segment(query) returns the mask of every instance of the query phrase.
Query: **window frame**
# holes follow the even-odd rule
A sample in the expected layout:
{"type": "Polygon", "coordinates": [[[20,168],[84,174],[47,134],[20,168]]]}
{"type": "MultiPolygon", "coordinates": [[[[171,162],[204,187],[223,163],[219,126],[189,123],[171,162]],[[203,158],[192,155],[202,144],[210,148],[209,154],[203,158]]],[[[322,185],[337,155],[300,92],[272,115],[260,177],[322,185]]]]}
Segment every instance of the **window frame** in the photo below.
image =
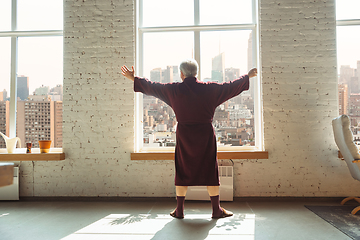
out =
{"type": "MultiPolygon", "coordinates": [[[[342,19],[338,20],[336,15],[336,32],[338,31],[338,27],[352,27],[356,26],[360,27],[360,13],[359,15],[359,19],[350,18],[348,19],[342,19]]],[[[347,104],[348,104],[347,108],[348,112],[347,114],[349,114],[350,108],[350,95],[349,95],[347,104]]],[[[339,64],[338,55],[337,57],[337,68],[342,66],[339,64]]],[[[340,107],[341,107],[340,103],[338,103],[338,112],[340,112],[340,107]]],[[[337,12],[336,3],[335,1],[335,12],[337,12]]],[[[337,69],[337,73],[338,75],[339,73],[338,71],[341,69],[337,69]]],[[[336,48],[338,48],[338,43],[337,41],[336,48]]],[[[338,101],[339,101],[339,96],[337,97],[338,101]]],[[[337,91],[337,94],[339,94],[339,91],[337,91]]],[[[339,85],[339,81],[338,84],[337,86],[339,85]]],[[[338,1],[340,0],[335,0],[338,1]]],[[[336,37],[337,39],[337,34],[336,37]]]]}
{"type": "Polygon", "coordinates": [[[55,36],[63,36],[63,30],[33,30],[21,31],[17,30],[17,7],[18,3],[17,0],[11,0],[11,31],[0,31],[0,37],[11,37],[11,50],[10,83],[10,94],[9,117],[9,137],[16,137],[16,120],[17,98],[17,77],[18,55],[18,37],[32,37],[55,36]]]}
{"type": "MultiPolygon", "coordinates": [[[[252,41],[253,45],[252,49],[253,55],[253,66],[257,66],[258,70],[258,77],[252,80],[252,84],[254,84],[254,118],[255,140],[255,146],[242,146],[218,147],[218,151],[230,151],[234,152],[253,151],[264,151],[264,135],[262,107],[262,99],[260,79],[261,73],[261,63],[259,60],[259,39],[258,8],[258,0],[252,0],[252,23],[248,24],[232,24],[210,25],[200,25],[200,0],[194,0],[194,25],[188,26],[174,26],[152,27],[143,27],[142,21],[143,11],[142,7],[143,0],[136,0],[135,7],[135,42],[136,62],[135,62],[137,74],[143,77],[143,55],[144,51],[143,42],[143,37],[144,33],[157,32],[180,32],[189,31],[194,33],[194,58],[201,66],[200,55],[200,33],[208,31],[250,30],[252,31],[252,41]]],[[[134,116],[135,124],[135,132],[134,151],[135,153],[144,152],[173,152],[175,148],[173,147],[161,147],[157,148],[143,147],[143,108],[142,93],[135,93],[135,112],[134,116]]],[[[201,71],[199,70],[198,78],[200,78],[201,71]]]]}

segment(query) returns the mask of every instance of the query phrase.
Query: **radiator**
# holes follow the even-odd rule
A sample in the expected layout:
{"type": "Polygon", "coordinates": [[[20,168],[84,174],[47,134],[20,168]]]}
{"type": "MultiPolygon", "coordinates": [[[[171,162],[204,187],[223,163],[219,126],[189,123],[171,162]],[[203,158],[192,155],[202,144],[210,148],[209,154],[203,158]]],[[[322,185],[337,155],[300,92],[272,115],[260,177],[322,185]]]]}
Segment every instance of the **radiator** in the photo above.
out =
{"type": "MultiPolygon", "coordinates": [[[[233,166],[219,166],[220,189],[220,200],[223,201],[233,201],[233,166]]],[[[185,200],[210,200],[210,198],[207,191],[207,187],[205,186],[189,186],[187,192],[185,200]]]]}
{"type": "Polygon", "coordinates": [[[0,187],[0,200],[19,200],[19,167],[14,167],[14,171],[13,184],[8,186],[0,187]]]}

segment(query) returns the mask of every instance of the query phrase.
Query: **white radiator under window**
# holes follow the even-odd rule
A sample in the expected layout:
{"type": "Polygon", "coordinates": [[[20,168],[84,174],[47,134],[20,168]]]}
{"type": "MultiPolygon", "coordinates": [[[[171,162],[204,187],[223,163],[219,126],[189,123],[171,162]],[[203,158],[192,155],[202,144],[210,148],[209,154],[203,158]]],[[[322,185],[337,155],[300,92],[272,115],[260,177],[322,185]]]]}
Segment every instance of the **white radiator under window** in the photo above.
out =
{"type": "Polygon", "coordinates": [[[8,186],[0,187],[0,200],[19,200],[19,167],[14,167],[14,171],[13,184],[8,186]]]}
{"type": "MultiPolygon", "coordinates": [[[[219,166],[220,188],[220,201],[233,201],[233,166],[219,166]]],[[[207,191],[207,187],[205,186],[189,186],[187,192],[186,196],[186,200],[210,200],[210,198],[207,191]]]]}

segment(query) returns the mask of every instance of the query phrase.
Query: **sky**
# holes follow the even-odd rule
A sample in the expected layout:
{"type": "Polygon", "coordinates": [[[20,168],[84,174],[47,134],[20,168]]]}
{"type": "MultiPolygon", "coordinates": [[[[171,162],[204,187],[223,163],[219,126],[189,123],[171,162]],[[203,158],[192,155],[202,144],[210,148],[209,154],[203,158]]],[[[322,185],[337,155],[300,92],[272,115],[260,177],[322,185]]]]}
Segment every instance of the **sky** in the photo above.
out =
{"type": "MultiPolygon", "coordinates": [[[[18,76],[24,75],[29,77],[29,88],[30,95],[38,87],[42,85],[54,87],[58,84],[62,84],[63,80],[63,57],[62,59],[63,51],[62,36],[55,37],[20,37],[18,43],[18,76]]],[[[63,20],[63,13],[62,0],[18,0],[18,30],[26,31],[27,30],[34,30],[33,26],[36,26],[36,30],[62,30],[63,20]]],[[[10,77],[11,41],[10,37],[0,37],[0,91],[6,88],[9,96],[10,82],[10,77]]],[[[0,31],[11,31],[11,0],[0,0],[0,31]]]]}
{"type": "MultiPolygon", "coordinates": [[[[62,37],[29,37],[19,39],[18,52],[18,75],[29,76],[30,84],[30,93],[42,85],[53,87],[57,84],[62,84],[62,37]]],[[[205,32],[201,34],[201,54],[202,78],[211,76],[211,59],[221,52],[225,52],[225,67],[233,67],[240,68],[242,74],[247,72],[247,51],[249,31],[205,32]]],[[[183,59],[192,57],[193,51],[193,34],[189,32],[176,32],[169,34],[149,33],[144,36],[145,44],[149,44],[144,53],[144,75],[149,74],[150,69],[158,67],[164,68],[168,65],[178,65],[183,59]]],[[[18,30],[31,30],[35,25],[37,29],[45,29],[62,30],[62,19],[62,0],[18,0],[18,30]]],[[[143,0],[145,8],[150,9],[143,14],[144,26],[152,26],[165,23],[169,25],[192,24],[193,0],[182,0],[181,2],[172,0],[143,0]],[[172,11],[162,11],[166,6],[172,11]]],[[[222,0],[220,5],[216,0],[200,0],[200,24],[215,24],[215,21],[222,23],[248,23],[251,19],[251,11],[243,11],[251,7],[251,0],[222,0]]],[[[360,57],[360,27],[338,27],[337,34],[338,65],[349,65],[356,69],[356,64],[360,57]]],[[[0,37],[0,91],[5,88],[9,91],[10,73],[10,37],[0,37]]],[[[360,0],[336,0],[337,9],[336,14],[338,19],[356,18],[360,20],[360,0]]],[[[11,0],[0,0],[0,31],[11,31],[11,0]]]]}
{"type": "MultiPolygon", "coordinates": [[[[221,52],[225,52],[225,68],[233,67],[240,68],[241,74],[247,74],[247,50],[250,31],[212,31],[202,32],[200,36],[201,46],[201,60],[200,64],[201,72],[201,79],[211,77],[212,59],[221,52]]],[[[144,67],[143,76],[150,77],[150,70],[158,67],[165,69],[167,65],[178,66],[182,60],[194,57],[194,36],[193,32],[186,32],[157,33],[144,33],[144,67]]],[[[174,1],[164,0],[145,0],[143,14],[143,27],[166,26],[185,26],[194,24],[194,7],[193,0],[184,0],[174,6],[174,1]],[[164,11],[164,9],[176,9],[176,11],[164,11]]],[[[227,24],[247,24],[252,22],[251,0],[225,0],[220,2],[212,0],[200,0],[200,18],[199,20],[201,25],[227,24]],[[248,11],[240,11],[243,9],[251,9],[248,11]]]]}

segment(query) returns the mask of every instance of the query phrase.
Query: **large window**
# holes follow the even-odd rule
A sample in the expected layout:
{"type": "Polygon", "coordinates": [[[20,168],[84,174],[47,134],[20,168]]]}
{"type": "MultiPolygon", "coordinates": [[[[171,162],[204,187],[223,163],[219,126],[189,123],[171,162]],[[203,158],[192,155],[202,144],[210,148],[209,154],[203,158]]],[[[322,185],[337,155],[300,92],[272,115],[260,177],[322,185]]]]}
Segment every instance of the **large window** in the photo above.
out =
{"type": "MultiPolygon", "coordinates": [[[[31,142],[34,148],[38,147],[38,140],[52,140],[52,147],[62,147],[62,107],[63,59],[63,0],[57,0],[49,1],[45,0],[5,0],[0,2],[0,119],[0,131],[11,137],[20,137],[23,148],[27,142],[31,142]]],[[[5,148],[5,142],[0,137],[0,148],[5,148]]]]}
{"type": "Polygon", "coordinates": [[[357,0],[336,0],[336,7],[337,31],[337,51],[339,95],[339,114],[348,114],[351,120],[351,125],[355,139],[360,145],[360,130],[359,126],[360,118],[360,42],[360,2],[357,0]]]}
{"type": "MultiPolygon", "coordinates": [[[[137,5],[137,74],[156,82],[168,83],[181,81],[178,65],[183,59],[194,58],[199,64],[199,70],[198,79],[202,81],[211,81],[221,83],[233,80],[245,74],[252,68],[257,66],[257,0],[225,0],[220,2],[211,0],[185,0],[176,2],[163,0],[138,0],[137,5]]],[[[216,110],[213,121],[218,144],[219,150],[239,150],[254,149],[263,150],[262,137],[260,102],[260,93],[258,79],[252,79],[249,90],[219,106],[216,110]]],[[[161,151],[168,151],[175,147],[176,117],[172,109],[163,102],[155,98],[137,93],[136,98],[136,151],[150,150],[161,151]]]]}

